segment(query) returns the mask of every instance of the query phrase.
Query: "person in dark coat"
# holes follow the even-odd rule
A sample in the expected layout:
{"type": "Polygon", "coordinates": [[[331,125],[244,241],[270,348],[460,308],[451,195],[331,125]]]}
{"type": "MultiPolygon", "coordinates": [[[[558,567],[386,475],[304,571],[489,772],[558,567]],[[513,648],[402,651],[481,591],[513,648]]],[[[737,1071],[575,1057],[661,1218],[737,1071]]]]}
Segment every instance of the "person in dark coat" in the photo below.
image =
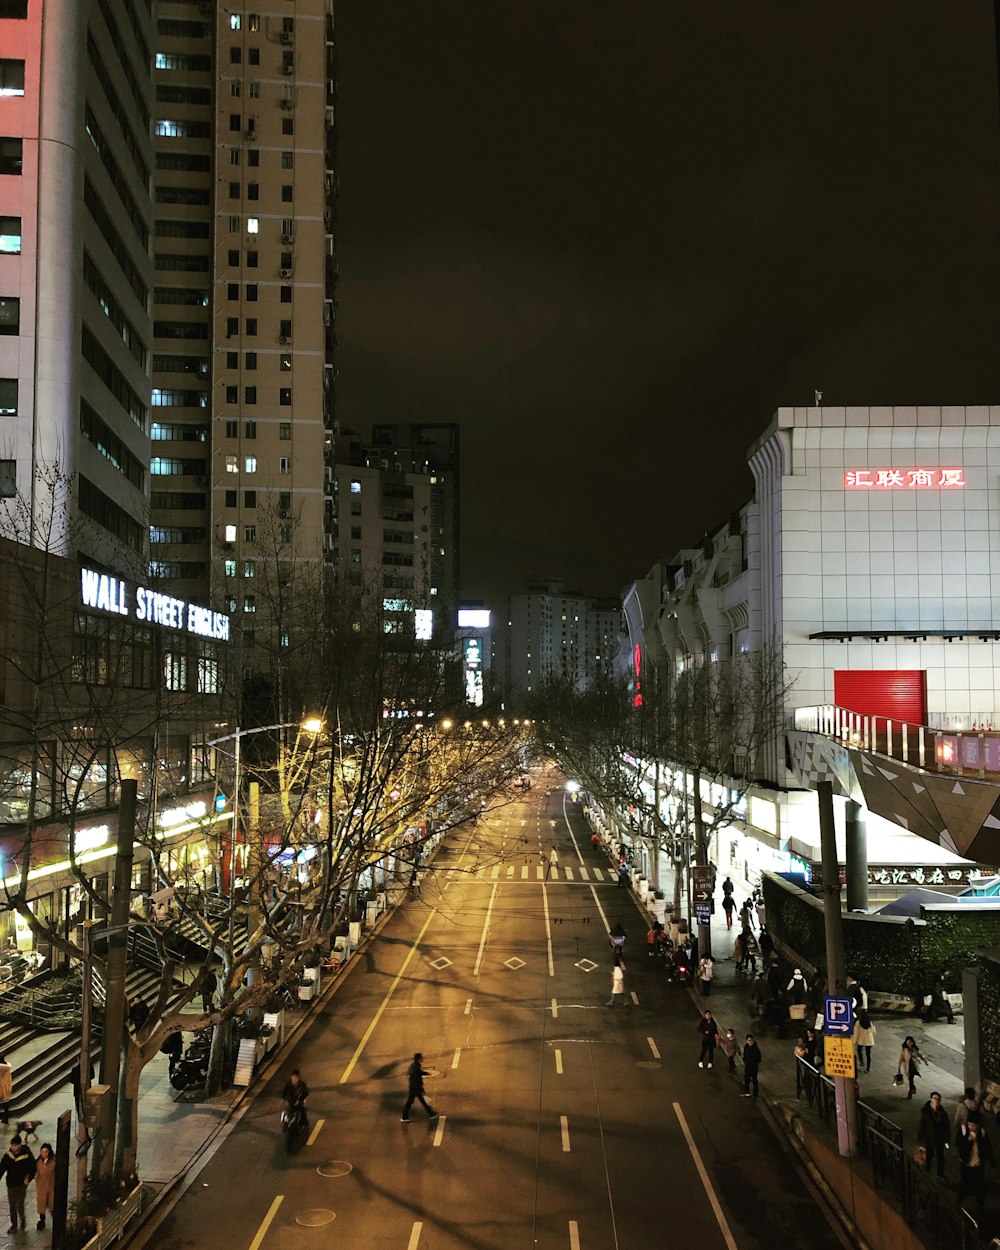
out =
{"type": "Polygon", "coordinates": [[[423,1078],[430,1073],[422,1067],[422,1052],[416,1052],[407,1072],[408,1084],[408,1096],[405,1103],[401,1119],[403,1123],[408,1123],[410,1111],[415,1100],[420,1102],[431,1120],[437,1118],[439,1113],[428,1104],[424,1096],[424,1085],[423,1078]]]}
{"type": "Polygon", "coordinates": [[[25,1200],[28,1186],[36,1173],[36,1161],[29,1147],[24,1143],[18,1134],[11,1139],[10,1147],[0,1159],[0,1175],[6,1179],[11,1225],[7,1233],[18,1232],[19,1224],[22,1231],[26,1229],[25,1200]]]}
{"type": "Polygon", "coordinates": [[[744,1080],[743,1097],[751,1097],[750,1090],[752,1084],[754,1100],[758,1097],[759,1091],[758,1073],[761,1062],[761,1050],[752,1035],[748,1034],[743,1048],[744,1080]]]}
{"type": "Polygon", "coordinates": [[[706,1010],[697,1027],[702,1039],[698,1065],[700,1069],[706,1067],[712,1068],[717,1036],[719,1035],[719,1028],[711,1012],[706,1010]]]}
{"type": "Polygon", "coordinates": [[[150,1014],[150,1010],[144,999],[138,997],[130,1002],[128,1011],[129,1019],[135,1034],[139,1032],[148,1020],[150,1014]]]}
{"type": "Polygon", "coordinates": [[[918,1142],[925,1150],[924,1166],[929,1171],[933,1161],[936,1157],[938,1177],[943,1177],[944,1171],[945,1152],[947,1147],[950,1126],[948,1113],[942,1105],[940,1092],[934,1090],[921,1110],[920,1121],[918,1132],[918,1142]]]}
{"type": "Polygon", "coordinates": [[[979,1112],[971,1112],[966,1123],[960,1130],[956,1143],[961,1167],[960,1203],[964,1206],[964,1197],[970,1193],[974,1196],[978,1213],[982,1213],[985,1203],[986,1167],[996,1165],[992,1144],[983,1126],[979,1112]]]}
{"type": "Polygon", "coordinates": [[[205,1014],[209,1014],[213,1010],[214,1004],[214,995],[216,991],[218,983],[216,975],[211,969],[207,969],[202,976],[201,983],[202,1009],[205,1014]]]}

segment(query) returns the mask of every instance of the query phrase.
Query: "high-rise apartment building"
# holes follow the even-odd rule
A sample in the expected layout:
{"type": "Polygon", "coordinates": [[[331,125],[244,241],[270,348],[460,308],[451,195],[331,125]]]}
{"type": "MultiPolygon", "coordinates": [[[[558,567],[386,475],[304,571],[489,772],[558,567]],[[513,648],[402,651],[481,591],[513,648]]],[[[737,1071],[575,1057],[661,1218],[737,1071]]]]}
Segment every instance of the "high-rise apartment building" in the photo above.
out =
{"type": "Polygon", "coordinates": [[[149,0],[0,0],[0,497],[20,502],[3,510],[5,536],[68,556],[79,555],[124,575],[144,572],[148,521],[150,293],[153,279],[150,258],[152,146],[150,142],[152,23],[149,0]]]}
{"type": "Polygon", "coordinates": [[[320,565],[332,556],[332,482],[334,286],[334,100],[332,0],[304,0],[291,8],[251,11],[189,3],[161,5],[158,23],[156,69],[157,203],[156,310],[153,400],[156,412],[151,529],[154,570],[174,583],[203,586],[213,604],[237,615],[240,638],[249,643],[268,629],[270,596],[261,593],[266,565],[269,585],[279,585],[292,562],[320,565]]]}

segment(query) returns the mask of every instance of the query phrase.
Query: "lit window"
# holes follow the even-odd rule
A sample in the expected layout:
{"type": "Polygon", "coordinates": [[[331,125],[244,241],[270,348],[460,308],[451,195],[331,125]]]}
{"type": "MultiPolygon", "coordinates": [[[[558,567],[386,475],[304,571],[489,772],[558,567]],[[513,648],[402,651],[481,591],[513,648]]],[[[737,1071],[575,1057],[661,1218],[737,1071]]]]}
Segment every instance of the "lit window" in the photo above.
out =
{"type": "Polygon", "coordinates": [[[247,456],[245,459],[245,471],[248,473],[252,473],[256,471],[257,465],[257,460],[256,456],[247,456]]]}
{"type": "Polygon", "coordinates": [[[246,613],[256,613],[256,606],[255,597],[249,595],[244,597],[243,610],[246,613]]]}
{"type": "Polygon", "coordinates": [[[236,526],[233,524],[227,524],[225,527],[225,542],[236,542],[236,526]]]}
{"type": "Polygon", "coordinates": [[[17,255],[21,254],[21,217],[14,217],[0,216],[0,254],[17,255]]]}
{"type": "Polygon", "coordinates": [[[259,219],[256,217],[247,217],[247,232],[250,234],[257,234],[259,231],[259,219]]]}
{"type": "Polygon", "coordinates": [[[350,484],[350,493],[355,494],[361,494],[361,482],[356,480],[352,480],[350,484]]]}
{"type": "Polygon", "coordinates": [[[241,30],[241,15],[237,13],[232,13],[230,16],[230,28],[233,30],[241,30]]]}
{"type": "Polygon", "coordinates": [[[226,559],[224,563],[224,571],[226,577],[234,577],[236,574],[236,561],[232,559],[226,559]]]}
{"type": "Polygon", "coordinates": [[[256,574],[256,561],[252,559],[248,559],[244,561],[243,570],[243,576],[246,578],[253,578],[256,574]]]}
{"type": "Polygon", "coordinates": [[[238,460],[236,454],[226,454],[226,472],[238,473],[238,460]]]}

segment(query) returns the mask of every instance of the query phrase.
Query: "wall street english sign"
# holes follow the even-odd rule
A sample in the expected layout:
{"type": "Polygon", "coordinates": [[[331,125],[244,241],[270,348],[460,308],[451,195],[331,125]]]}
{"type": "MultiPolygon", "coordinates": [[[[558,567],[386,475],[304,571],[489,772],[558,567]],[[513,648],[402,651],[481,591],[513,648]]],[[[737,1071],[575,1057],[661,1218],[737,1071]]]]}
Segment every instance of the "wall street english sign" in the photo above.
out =
{"type": "Polygon", "coordinates": [[[86,568],[81,568],[81,600],[85,607],[209,639],[228,641],[230,637],[230,620],[227,615],[141,585],[131,587],[122,579],[86,568]]]}

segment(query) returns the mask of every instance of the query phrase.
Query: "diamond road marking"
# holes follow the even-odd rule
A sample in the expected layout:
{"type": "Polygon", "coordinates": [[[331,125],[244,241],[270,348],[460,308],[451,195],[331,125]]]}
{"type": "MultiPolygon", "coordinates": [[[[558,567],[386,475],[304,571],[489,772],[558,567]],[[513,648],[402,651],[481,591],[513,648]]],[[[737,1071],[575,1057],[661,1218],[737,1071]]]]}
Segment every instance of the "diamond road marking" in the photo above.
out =
{"type": "Polygon", "coordinates": [[[438,970],[442,970],[451,965],[452,961],[442,955],[441,957],[431,962],[430,966],[438,970]]]}
{"type": "Polygon", "coordinates": [[[590,960],[585,958],[576,963],[575,966],[587,973],[595,969],[600,965],[590,960]]]}
{"type": "Polygon", "coordinates": [[[504,965],[512,970],[517,970],[525,965],[525,961],[515,956],[505,962],[504,965]]]}

